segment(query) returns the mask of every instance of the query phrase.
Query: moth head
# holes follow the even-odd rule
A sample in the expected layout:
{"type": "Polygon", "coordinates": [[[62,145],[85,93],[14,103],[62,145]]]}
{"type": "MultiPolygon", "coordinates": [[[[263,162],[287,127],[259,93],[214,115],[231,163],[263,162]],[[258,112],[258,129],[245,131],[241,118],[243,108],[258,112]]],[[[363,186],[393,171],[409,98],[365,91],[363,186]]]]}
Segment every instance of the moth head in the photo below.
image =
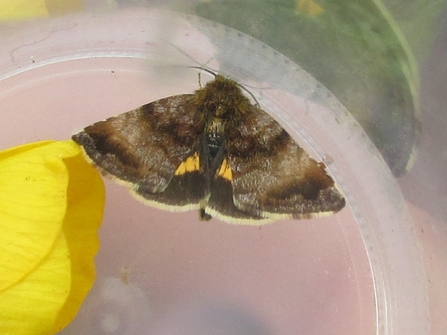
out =
{"type": "Polygon", "coordinates": [[[196,91],[196,103],[205,113],[209,113],[213,116],[224,120],[227,119],[232,119],[244,113],[250,105],[250,102],[248,98],[244,96],[238,84],[232,80],[217,74],[215,80],[209,82],[202,88],[196,91]]]}

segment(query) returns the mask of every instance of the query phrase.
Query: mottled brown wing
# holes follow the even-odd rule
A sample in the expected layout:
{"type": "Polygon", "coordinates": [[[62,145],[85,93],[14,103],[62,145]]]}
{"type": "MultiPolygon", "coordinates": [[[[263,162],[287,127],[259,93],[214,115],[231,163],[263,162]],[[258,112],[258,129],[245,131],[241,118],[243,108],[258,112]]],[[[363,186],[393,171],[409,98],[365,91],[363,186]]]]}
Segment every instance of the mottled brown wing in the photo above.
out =
{"type": "MultiPolygon", "coordinates": [[[[219,169],[222,173],[218,173],[211,182],[210,191],[210,197],[204,209],[205,213],[220,220],[234,224],[253,224],[260,225],[274,221],[274,220],[252,213],[243,210],[235,206],[233,198],[233,189],[229,173],[219,169]]],[[[229,167],[225,161],[222,165],[224,169],[229,167]]]]}
{"type": "Polygon", "coordinates": [[[175,206],[184,206],[190,204],[197,204],[205,195],[206,183],[200,159],[199,144],[200,137],[203,132],[203,126],[196,119],[196,106],[190,102],[192,95],[176,95],[150,103],[128,112],[96,123],[87,127],[72,137],[74,141],[81,145],[87,155],[99,169],[131,188],[136,194],[151,202],[162,203],[175,206]]]}
{"type": "Polygon", "coordinates": [[[345,204],[345,200],[336,187],[333,180],[326,173],[324,164],[316,162],[303,150],[277,122],[266,113],[254,106],[243,115],[241,122],[235,127],[228,130],[227,137],[227,154],[232,173],[233,200],[236,207],[253,215],[257,215],[269,218],[309,218],[339,211],[345,204]]]}

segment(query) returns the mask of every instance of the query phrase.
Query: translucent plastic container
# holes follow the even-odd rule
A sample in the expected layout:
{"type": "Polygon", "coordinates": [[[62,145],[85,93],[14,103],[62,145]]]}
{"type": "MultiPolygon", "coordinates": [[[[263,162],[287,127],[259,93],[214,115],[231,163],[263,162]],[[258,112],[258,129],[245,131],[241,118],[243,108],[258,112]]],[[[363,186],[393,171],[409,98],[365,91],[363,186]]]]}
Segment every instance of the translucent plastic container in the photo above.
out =
{"type": "MultiPolygon", "coordinates": [[[[441,334],[447,325],[442,312],[447,306],[447,294],[442,280],[446,267],[446,200],[445,155],[434,149],[422,149],[397,180],[367,134],[346,108],[320,83],[298,65],[260,41],[223,25],[191,15],[170,11],[165,7],[186,11],[186,7],[153,5],[120,7],[106,10],[90,3],[92,8],[84,12],[55,18],[9,24],[0,27],[0,106],[1,148],[44,139],[65,139],[84,126],[166,96],[193,92],[199,85],[196,66],[203,66],[236,80],[251,92],[264,110],[274,117],[314,158],[324,161],[347,198],[348,204],[340,213],[326,218],[298,221],[281,221],[260,227],[228,225],[216,219],[208,222],[199,221],[197,212],[171,213],[148,207],[134,200],[123,187],[108,181],[105,218],[100,232],[101,249],[97,258],[97,281],[76,318],[61,334],[303,334],[309,335],[338,334],[410,334],[414,335],[441,334]]],[[[436,73],[431,66],[445,57],[446,46],[442,39],[432,51],[432,62],[423,68],[421,102],[429,101],[422,130],[422,148],[430,143],[445,144],[445,132],[436,132],[447,119],[438,107],[446,99],[439,88],[445,86],[446,72],[436,73]]],[[[202,83],[213,78],[202,74],[202,83]]]]}

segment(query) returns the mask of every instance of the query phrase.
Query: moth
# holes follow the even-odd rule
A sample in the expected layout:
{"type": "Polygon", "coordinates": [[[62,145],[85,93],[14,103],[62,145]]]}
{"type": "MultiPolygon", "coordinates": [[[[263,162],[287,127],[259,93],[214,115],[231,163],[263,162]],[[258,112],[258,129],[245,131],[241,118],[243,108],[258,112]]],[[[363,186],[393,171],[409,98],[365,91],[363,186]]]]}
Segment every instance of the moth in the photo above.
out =
{"type": "Polygon", "coordinates": [[[198,210],[200,219],[208,220],[214,217],[226,222],[245,224],[261,224],[281,219],[306,219],[338,212],[345,206],[345,200],[333,180],[325,170],[325,165],[312,159],[275,120],[243,94],[240,85],[225,76],[217,74],[214,79],[193,93],[170,96],[147,104],[125,113],[88,126],[73,136],[73,140],[82,146],[87,157],[103,174],[128,187],[136,198],[150,205],[173,211],[198,210]]]}

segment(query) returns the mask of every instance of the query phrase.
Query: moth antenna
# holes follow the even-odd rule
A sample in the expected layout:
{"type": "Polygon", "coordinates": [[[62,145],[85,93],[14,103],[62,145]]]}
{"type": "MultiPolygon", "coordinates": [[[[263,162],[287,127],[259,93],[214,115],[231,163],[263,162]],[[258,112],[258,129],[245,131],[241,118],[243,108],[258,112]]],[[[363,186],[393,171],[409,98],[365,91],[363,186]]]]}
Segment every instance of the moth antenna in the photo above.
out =
{"type": "Polygon", "coordinates": [[[188,54],[180,48],[171,42],[164,39],[161,39],[182,54],[188,58],[194,63],[199,64],[199,66],[188,66],[186,67],[201,69],[206,71],[215,76],[217,74],[212,71],[205,68],[206,65],[214,59],[214,57],[212,57],[203,65],[188,54]]]}
{"type": "Polygon", "coordinates": [[[202,73],[198,72],[198,84],[200,88],[202,88],[201,79],[201,74],[202,73]]]}
{"type": "Polygon", "coordinates": [[[250,91],[242,85],[236,82],[236,83],[240,88],[246,92],[252,97],[255,102],[257,107],[260,108],[260,105],[256,98],[251,91],[250,91]]]}
{"type": "MultiPolygon", "coordinates": [[[[241,84],[237,82],[234,83],[250,95],[255,102],[258,108],[260,108],[260,105],[253,93],[251,92],[245,87],[241,84]]],[[[207,72],[215,77],[217,74],[214,72],[213,71],[201,66],[190,66],[190,68],[201,70],[207,72]]],[[[199,74],[199,86],[202,87],[200,80],[200,71],[199,74]]]]}
{"type": "Polygon", "coordinates": [[[190,66],[190,68],[201,70],[207,72],[215,77],[216,77],[217,74],[213,71],[201,66],[190,66]]]}
{"type": "MultiPolygon", "coordinates": [[[[185,52],[182,50],[177,46],[170,42],[166,40],[163,40],[185,56],[189,58],[191,60],[196,63],[198,63],[198,62],[185,52]]],[[[216,77],[217,73],[203,66],[189,66],[189,68],[191,68],[201,70],[206,72],[216,77]]],[[[236,85],[237,85],[251,96],[255,102],[257,107],[260,108],[260,104],[259,103],[253,94],[246,88],[242,85],[235,81],[236,85]]],[[[200,76],[200,72],[199,75],[199,87],[202,88],[200,76]]],[[[207,63],[211,61],[211,59],[207,62],[207,63]]]]}

